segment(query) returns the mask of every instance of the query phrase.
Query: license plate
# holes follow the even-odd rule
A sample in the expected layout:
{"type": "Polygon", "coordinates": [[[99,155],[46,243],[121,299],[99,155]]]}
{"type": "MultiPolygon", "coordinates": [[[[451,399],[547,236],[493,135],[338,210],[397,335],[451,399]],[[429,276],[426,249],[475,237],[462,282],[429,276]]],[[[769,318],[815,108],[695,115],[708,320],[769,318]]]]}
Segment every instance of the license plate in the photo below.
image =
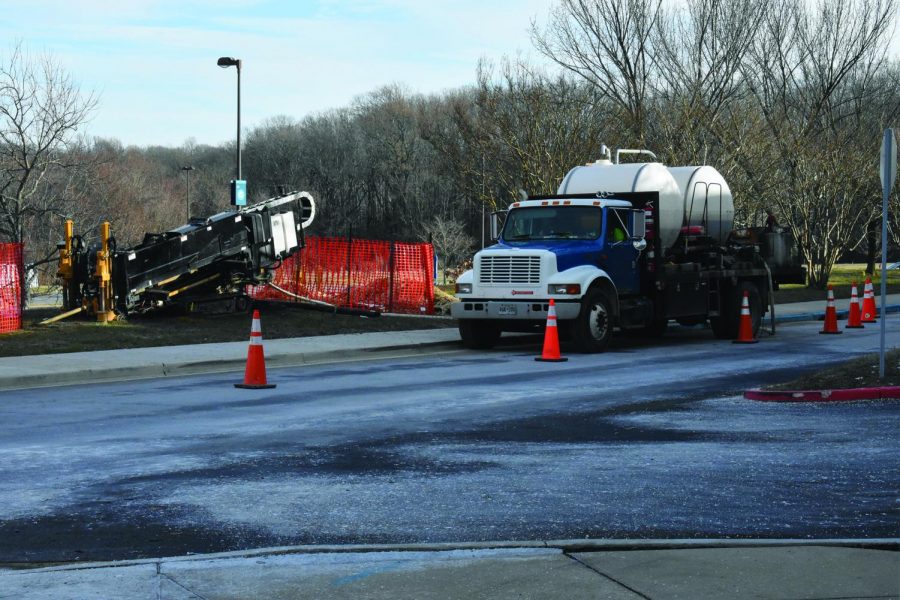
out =
{"type": "Polygon", "coordinates": [[[504,316],[505,315],[517,315],[517,304],[500,304],[498,308],[498,315],[504,316]]]}

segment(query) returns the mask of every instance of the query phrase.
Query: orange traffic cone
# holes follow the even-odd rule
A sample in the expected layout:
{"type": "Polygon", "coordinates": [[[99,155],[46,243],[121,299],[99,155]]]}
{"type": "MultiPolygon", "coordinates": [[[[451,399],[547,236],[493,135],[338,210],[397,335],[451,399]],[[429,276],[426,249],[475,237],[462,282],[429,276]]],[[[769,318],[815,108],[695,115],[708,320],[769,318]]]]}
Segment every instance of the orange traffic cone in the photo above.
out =
{"type": "Polygon", "coordinates": [[[834,303],[833,286],[829,283],[827,294],[827,300],[824,324],[823,330],[818,333],[822,334],[842,334],[843,332],[838,329],[836,309],[834,303]]]}
{"type": "Polygon", "coordinates": [[[739,332],[738,339],[732,341],[735,343],[742,343],[746,344],[759,342],[754,337],[752,320],[750,312],[748,291],[744,291],[741,310],[739,332]]]}
{"type": "Polygon", "coordinates": [[[851,288],[851,297],[848,318],[847,324],[844,328],[865,328],[861,321],[861,312],[858,299],[857,286],[856,282],[854,281],[851,288]]]}
{"type": "Polygon", "coordinates": [[[262,338],[260,319],[260,315],[258,310],[254,310],[253,315],[244,380],[242,384],[234,384],[236,388],[258,389],[275,388],[276,384],[267,384],[262,338]]]}
{"type": "Polygon", "coordinates": [[[870,277],[867,277],[864,289],[864,296],[862,310],[862,323],[875,323],[877,320],[877,308],[875,302],[873,285],[870,277]]]}
{"type": "Polygon", "coordinates": [[[551,362],[563,362],[569,359],[561,357],[560,352],[555,304],[553,299],[550,299],[545,334],[543,349],[541,357],[536,357],[534,361],[551,362]]]}

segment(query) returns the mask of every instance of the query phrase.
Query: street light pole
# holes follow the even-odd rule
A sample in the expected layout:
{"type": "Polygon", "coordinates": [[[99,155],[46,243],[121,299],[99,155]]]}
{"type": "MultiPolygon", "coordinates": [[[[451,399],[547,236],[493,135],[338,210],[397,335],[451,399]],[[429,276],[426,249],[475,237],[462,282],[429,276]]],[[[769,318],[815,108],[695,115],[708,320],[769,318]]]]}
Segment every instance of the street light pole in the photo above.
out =
{"type": "Polygon", "coordinates": [[[191,217],[190,212],[190,172],[196,169],[191,165],[187,166],[184,166],[180,169],[185,172],[186,176],[186,223],[189,222],[191,217]]]}
{"type": "MultiPolygon", "coordinates": [[[[241,156],[241,74],[242,60],[229,57],[220,57],[217,62],[217,65],[224,68],[235,66],[237,70],[237,130],[236,169],[236,182],[242,181],[241,156]]],[[[245,202],[234,200],[238,204],[242,204],[245,202]]]]}
{"type": "Polygon", "coordinates": [[[242,180],[241,142],[241,60],[237,60],[237,130],[236,134],[237,144],[237,179],[242,180]]]}

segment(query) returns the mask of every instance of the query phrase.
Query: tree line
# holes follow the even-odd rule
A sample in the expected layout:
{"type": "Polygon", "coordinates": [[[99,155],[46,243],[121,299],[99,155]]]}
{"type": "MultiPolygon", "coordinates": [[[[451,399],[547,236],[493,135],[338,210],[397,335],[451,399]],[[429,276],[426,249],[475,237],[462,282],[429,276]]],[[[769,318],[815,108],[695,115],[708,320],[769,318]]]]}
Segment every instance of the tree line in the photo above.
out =
{"type": "MultiPolygon", "coordinates": [[[[482,239],[485,213],[504,208],[523,191],[534,194],[552,194],[570,167],[598,159],[600,145],[649,148],[668,165],[710,164],[722,172],[734,192],[737,226],[760,225],[766,208],[773,208],[780,223],[794,233],[814,287],[824,285],[836,260],[849,255],[864,257],[871,267],[879,252],[881,197],[877,159],[883,129],[897,124],[900,113],[900,61],[886,52],[896,20],[897,0],[689,0],[677,5],[656,0],[558,0],[543,27],[535,24],[527,34],[550,68],[508,58],[480,61],[470,86],[434,95],[414,94],[395,84],[370,92],[347,106],[299,119],[277,115],[245,132],[243,168],[251,201],[270,197],[282,189],[308,189],[317,200],[318,214],[311,234],[432,242],[451,267],[464,260],[482,239]]],[[[126,147],[115,140],[91,138],[85,124],[100,100],[84,92],[50,55],[34,56],[18,45],[0,64],[0,240],[24,241],[30,262],[52,255],[66,217],[89,239],[99,221],[111,220],[119,247],[139,243],[144,233],[178,227],[191,216],[206,216],[228,208],[228,182],[234,175],[234,144],[208,146],[189,140],[179,147],[126,147]]],[[[900,216],[891,209],[892,243],[900,242],[900,216]]]]}

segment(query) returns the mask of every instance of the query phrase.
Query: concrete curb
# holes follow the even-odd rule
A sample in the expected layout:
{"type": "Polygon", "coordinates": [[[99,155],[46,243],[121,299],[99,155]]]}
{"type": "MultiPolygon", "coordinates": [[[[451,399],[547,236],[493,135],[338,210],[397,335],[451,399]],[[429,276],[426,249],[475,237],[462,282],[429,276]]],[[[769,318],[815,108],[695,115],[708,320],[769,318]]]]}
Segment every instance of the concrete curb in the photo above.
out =
{"type": "Polygon", "coordinates": [[[746,548],[807,546],[822,547],[847,547],[899,551],[900,547],[900,538],[772,539],[719,539],[578,539],[477,542],[346,545],[304,545],[271,547],[248,550],[169,557],[98,562],[68,563],[32,568],[22,563],[14,563],[16,568],[10,569],[0,563],[0,573],[33,573],[114,568],[153,564],[195,562],[273,556],[322,554],[356,554],[395,552],[433,552],[536,549],[557,550],[562,553],[613,551],[746,548]]]}
{"type": "MultiPolygon", "coordinates": [[[[800,313],[791,315],[781,316],[776,315],[776,323],[784,323],[817,320],[824,320],[825,313],[823,312],[816,312],[800,313]]],[[[885,314],[900,313],[900,305],[887,305],[883,311],[885,314]]],[[[850,311],[846,309],[844,310],[839,310],[836,312],[838,320],[846,320],[850,311]]],[[[768,317],[763,317],[763,324],[767,321],[768,317]]],[[[874,323],[869,325],[875,325],[874,323]]]]}
{"type": "MultiPolygon", "coordinates": [[[[115,367],[103,366],[82,368],[78,370],[63,370],[38,374],[31,373],[0,376],[0,390],[7,390],[109,382],[113,381],[150,379],[154,378],[241,372],[246,364],[246,357],[174,362],[153,362],[149,364],[115,367]]],[[[371,360],[396,357],[414,356],[423,349],[453,351],[461,349],[457,342],[436,341],[399,345],[290,353],[274,353],[265,357],[267,368],[299,366],[328,362],[371,360]]],[[[239,383],[241,378],[238,373],[234,382],[239,383]]]]}
{"type": "MultiPolygon", "coordinates": [[[[231,342],[232,349],[223,351],[220,347],[213,355],[219,358],[194,356],[192,352],[176,352],[160,357],[152,353],[145,361],[127,360],[121,364],[109,359],[110,353],[122,351],[100,351],[92,353],[89,358],[81,358],[77,365],[69,365],[64,359],[65,355],[54,355],[62,358],[41,370],[24,361],[13,367],[0,369],[0,389],[8,390],[120,381],[124,379],[133,380],[221,373],[242,371],[246,363],[246,344],[242,342],[231,342]]],[[[370,344],[355,345],[355,341],[337,349],[333,343],[324,348],[301,350],[278,346],[282,340],[266,340],[266,363],[269,368],[291,367],[329,362],[368,360],[414,356],[423,350],[452,352],[463,350],[458,341],[446,339],[400,344],[395,340],[384,346],[370,344]]],[[[776,323],[786,323],[821,319],[825,313],[810,312],[776,317],[776,323]]],[[[900,313],[900,304],[885,306],[884,313],[900,313]]],[[[191,346],[201,355],[204,345],[191,346]]],[[[346,334],[364,336],[369,334],[346,334]]],[[[235,376],[238,383],[241,377],[235,376]]]]}
{"type": "Polygon", "coordinates": [[[888,386],[884,387],[861,388],[830,390],[775,391],[759,390],[748,390],[743,393],[745,399],[767,402],[830,402],[876,400],[887,399],[900,399],[900,386],[888,386]]]}

